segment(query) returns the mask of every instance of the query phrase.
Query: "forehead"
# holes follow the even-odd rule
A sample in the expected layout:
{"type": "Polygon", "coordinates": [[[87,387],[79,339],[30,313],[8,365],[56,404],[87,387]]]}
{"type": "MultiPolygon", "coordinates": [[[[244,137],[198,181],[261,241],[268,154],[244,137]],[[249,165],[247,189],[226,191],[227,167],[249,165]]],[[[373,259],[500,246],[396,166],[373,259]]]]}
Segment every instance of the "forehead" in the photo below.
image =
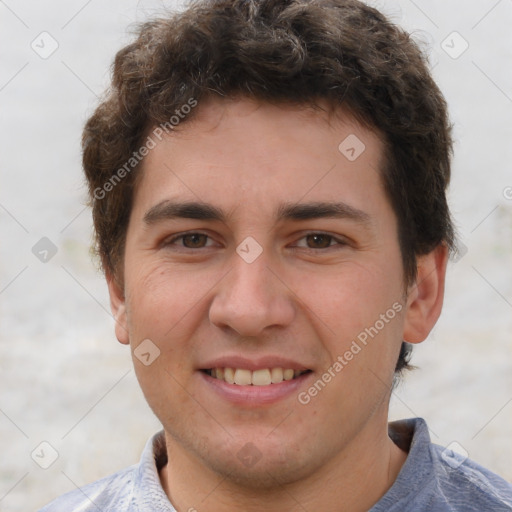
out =
{"type": "Polygon", "coordinates": [[[381,184],[380,173],[383,157],[383,145],[377,133],[360,125],[349,115],[340,110],[334,112],[303,106],[284,106],[239,99],[235,100],[209,100],[199,105],[191,120],[185,120],[175,131],[159,140],[143,161],[134,208],[149,208],[160,202],[172,199],[209,202],[231,213],[236,212],[259,216],[276,213],[283,202],[345,201],[353,207],[361,210],[386,199],[381,184]]]}

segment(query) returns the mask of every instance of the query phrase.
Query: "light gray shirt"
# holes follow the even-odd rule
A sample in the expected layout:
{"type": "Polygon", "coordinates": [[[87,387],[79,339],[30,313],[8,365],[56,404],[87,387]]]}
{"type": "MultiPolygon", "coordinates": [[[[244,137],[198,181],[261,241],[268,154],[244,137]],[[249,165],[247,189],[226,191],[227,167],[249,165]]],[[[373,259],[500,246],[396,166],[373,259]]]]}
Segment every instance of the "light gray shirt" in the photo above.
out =
{"type": "MultiPolygon", "coordinates": [[[[423,419],[417,418],[389,423],[389,433],[394,442],[409,454],[393,486],[368,512],[485,512],[489,511],[498,512],[512,511],[512,484],[472,461],[450,450],[431,443],[427,425],[423,419]]],[[[158,470],[166,461],[165,441],[163,432],[159,432],[148,441],[139,463],[93,483],[63,495],[39,511],[41,512],[176,512],[161,486],[158,470]]]]}

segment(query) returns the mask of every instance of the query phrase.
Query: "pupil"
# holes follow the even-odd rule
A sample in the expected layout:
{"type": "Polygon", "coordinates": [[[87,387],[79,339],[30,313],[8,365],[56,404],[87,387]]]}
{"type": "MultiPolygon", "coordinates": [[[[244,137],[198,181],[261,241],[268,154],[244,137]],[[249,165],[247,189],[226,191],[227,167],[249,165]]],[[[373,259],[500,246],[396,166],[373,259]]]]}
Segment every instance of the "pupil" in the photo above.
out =
{"type": "Polygon", "coordinates": [[[201,234],[188,234],[190,235],[185,235],[184,240],[184,242],[185,246],[195,248],[193,247],[198,247],[203,245],[202,242],[204,242],[205,235],[201,234]]]}
{"type": "Polygon", "coordinates": [[[310,241],[312,241],[316,248],[321,247],[319,248],[324,248],[329,247],[330,239],[330,237],[326,235],[309,235],[308,237],[310,241]]]}

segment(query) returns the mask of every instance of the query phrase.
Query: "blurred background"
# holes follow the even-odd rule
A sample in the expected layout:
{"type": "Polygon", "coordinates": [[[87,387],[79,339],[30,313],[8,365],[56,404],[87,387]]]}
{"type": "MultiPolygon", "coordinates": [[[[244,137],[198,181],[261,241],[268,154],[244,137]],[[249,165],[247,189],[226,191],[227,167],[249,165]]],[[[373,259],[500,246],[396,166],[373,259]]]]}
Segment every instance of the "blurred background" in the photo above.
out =
{"type": "MultiPolygon", "coordinates": [[[[179,6],[176,2],[120,0],[51,0],[47,2],[0,0],[0,226],[2,234],[0,248],[0,511],[11,512],[36,510],[53,498],[137,462],[147,438],[161,428],[139,391],[127,347],[116,342],[104,279],[88,254],[92,236],[90,211],[85,207],[85,190],[80,168],[80,139],[82,127],[109,81],[109,67],[116,51],[130,40],[130,25],[179,6]]],[[[430,0],[370,2],[411,32],[429,54],[433,73],[448,101],[456,139],[450,202],[461,240],[459,255],[449,266],[444,313],[428,340],[415,348],[412,362],[418,366],[393,393],[391,419],[420,416],[428,420],[433,442],[467,453],[473,459],[512,482],[512,169],[512,2],[508,0],[430,0]]]]}

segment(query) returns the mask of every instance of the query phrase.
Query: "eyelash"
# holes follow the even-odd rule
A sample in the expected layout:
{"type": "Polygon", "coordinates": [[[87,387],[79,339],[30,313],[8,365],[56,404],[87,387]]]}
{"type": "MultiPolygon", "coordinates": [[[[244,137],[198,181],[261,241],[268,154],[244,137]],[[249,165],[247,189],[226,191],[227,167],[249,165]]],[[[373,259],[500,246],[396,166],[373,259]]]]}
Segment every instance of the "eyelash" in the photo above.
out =
{"type": "MultiPolygon", "coordinates": [[[[334,243],[325,248],[321,248],[299,247],[299,249],[304,249],[308,251],[318,252],[327,250],[337,246],[342,247],[349,244],[344,240],[328,233],[317,231],[313,231],[305,234],[298,240],[302,240],[308,237],[317,235],[327,237],[334,243]]],[[[195,235],[203,235],[211,240],[211,237],[205,233],[193,231],[177,235],[163,242],[163,246],[165,247],[174,245],[176,241],[181,240],[183,241],[186,236],[195,235]]],[[[190,248],[182,245],[178,247],[182,250],[191,251],[195,251],[208,248],[209,247],[190,248]]]]}

